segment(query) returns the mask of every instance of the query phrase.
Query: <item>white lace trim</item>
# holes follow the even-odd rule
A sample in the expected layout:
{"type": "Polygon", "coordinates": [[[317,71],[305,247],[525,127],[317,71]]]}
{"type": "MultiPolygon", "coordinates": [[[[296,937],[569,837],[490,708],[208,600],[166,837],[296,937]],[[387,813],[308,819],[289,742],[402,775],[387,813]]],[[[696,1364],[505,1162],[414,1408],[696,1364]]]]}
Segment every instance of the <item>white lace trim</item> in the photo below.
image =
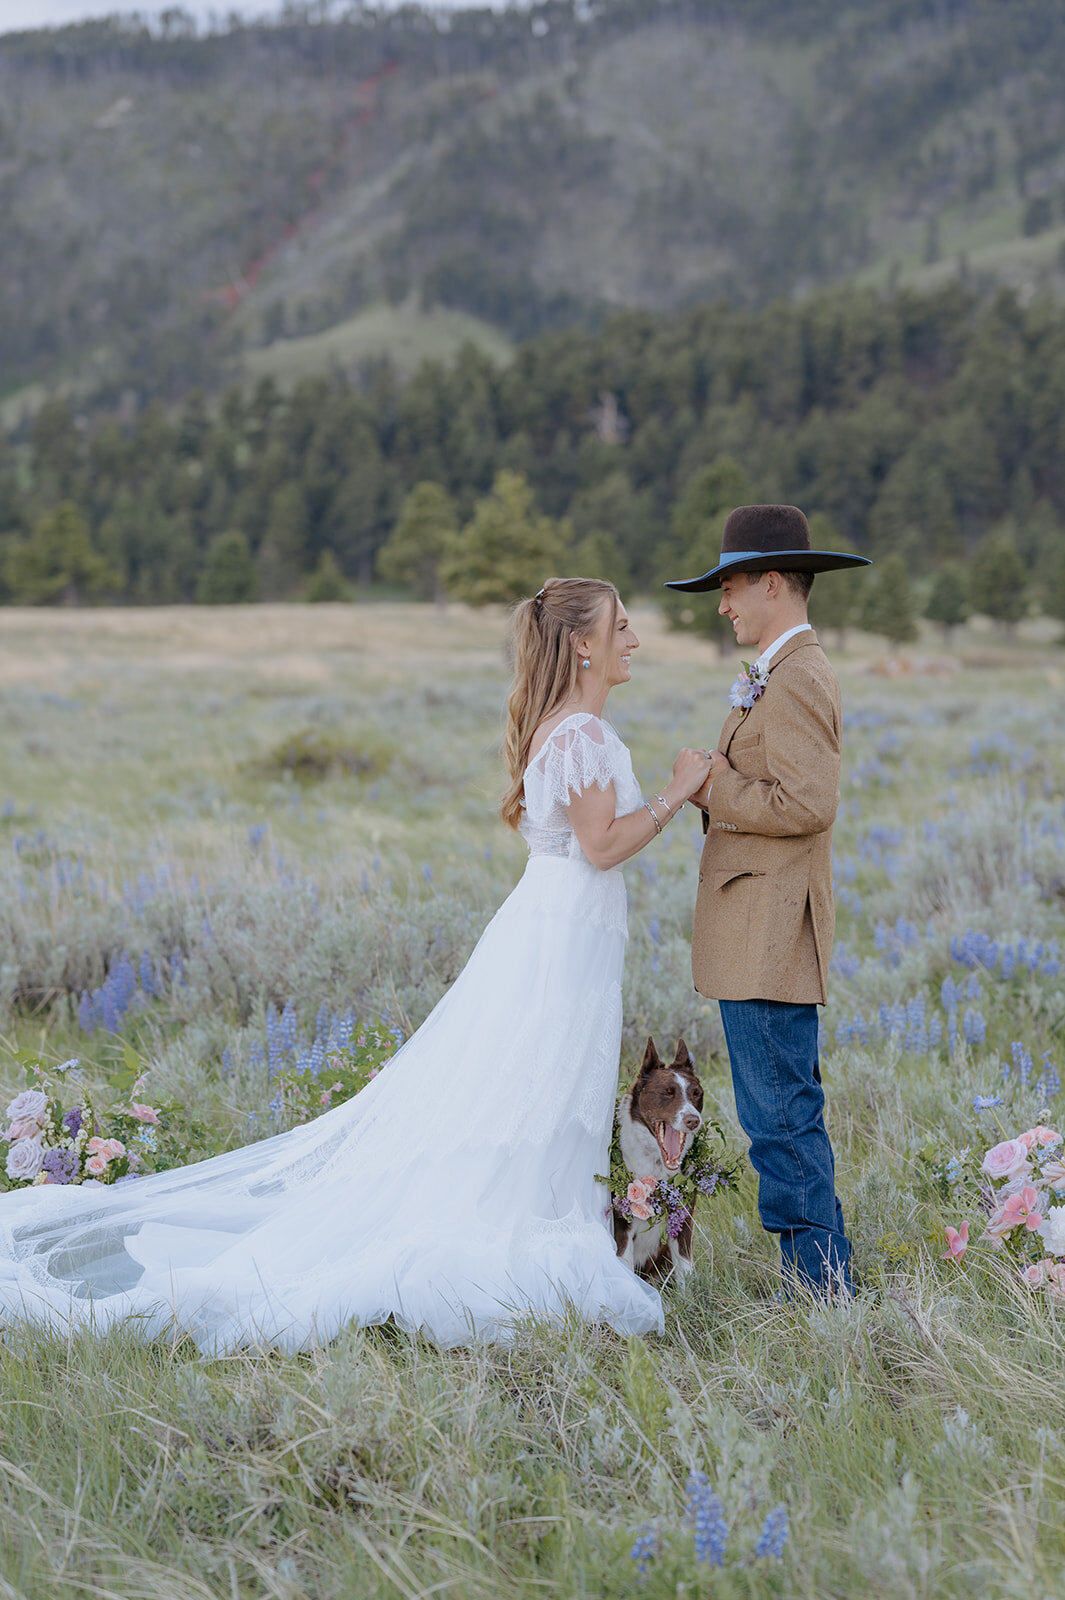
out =
{"type": "Polygon", "coordinates": [[[524,779],[524,812],[519,828],[532,853],[585,860],[572,827],[568,809],[572,800],[596,786],[605,792],[613,784],[616,816],[628,815],[642,804],[642,795],[633,773],[629,752],[611,725],[587,712],[575,713],[557,726],[527,768],[524,779]]]}

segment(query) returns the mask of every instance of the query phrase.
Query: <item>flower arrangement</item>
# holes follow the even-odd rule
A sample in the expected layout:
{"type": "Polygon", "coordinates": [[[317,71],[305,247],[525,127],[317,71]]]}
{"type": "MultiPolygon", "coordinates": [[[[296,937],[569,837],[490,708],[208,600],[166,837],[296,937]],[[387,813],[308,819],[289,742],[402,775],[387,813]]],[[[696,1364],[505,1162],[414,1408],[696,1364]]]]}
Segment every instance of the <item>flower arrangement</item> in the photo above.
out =
{"type": "Polygon", "coordinates": [[[596,1175],[596,1180],[609,1188],[612,1210],[622,1218],[644,1221],[656,1216],[664,1216],[670,1238],[678,1238],[693,1211],[699,1194],[709,1197],[730,1183],[738,1168],[740,1161],[729,1152],[723,1129],[714,1121],[704,1122],[697,1132],[677,1173],[671,1178],[657,1179],[652,1176],[636,1179],[632,1178],[621,1151],[619,1123],[616,1118],[610,1150],[609,1176],[596,1175]],[[711,1150],[711,1130],[723,1148],[720,1155],[711,1150]]]}
{"type": "Polygon", "coordinates": [[[741,661],[741,671],[731,685],[728,692],[729,705],[736,709],[740,709],[745,715],[763,693],[768,682],[769,668],[758,664],[741,661]]]}
{"type": "MultiPolygon", "coordinates": [[[[36,1057],[25,1058],[27,1085],[6,1107],[7,1129],[0,1137],[0,1146],[6,1143],[0,1187],[8,1189],[42,1185],[107,1186],[133,1179],[148,1170],[150,1153],[157,1147],[154,1131],[161,1119],[159,1110],[131,1097],[128,1105],[117,1105],[105,1113],[98,1109],[83,1084],[78,1058],[68,1060],[50,1069],[36,1057]],[[69,1106],[64,1103],[52,1073],[64,1083],[78,1086],[69,1106]]],[[[132,1094],[140,1093],[141,1079],[132,1083],[132,1094]]]]}
{"type": "MultiPolygon", "coordinates": [[[[1033,1289],[1045,1289],[1053,1298],[1065,1301],[1065,1146],[1061,1132],[1040,1123],[1013,1137],[1007,1137],[984,1151],[979,1163],[971,1147],[932,1167],[940,1190],[954,1196],[966,1195],[980,1207],[986,1219],[978,1242],[1011,1255],[1026,1284],[1033,1289]]],[[[947,1226],[944,1259],[961,1263],[970,1245],[970,1221],[966,1218],[958,1228],[947,1226]]]]}

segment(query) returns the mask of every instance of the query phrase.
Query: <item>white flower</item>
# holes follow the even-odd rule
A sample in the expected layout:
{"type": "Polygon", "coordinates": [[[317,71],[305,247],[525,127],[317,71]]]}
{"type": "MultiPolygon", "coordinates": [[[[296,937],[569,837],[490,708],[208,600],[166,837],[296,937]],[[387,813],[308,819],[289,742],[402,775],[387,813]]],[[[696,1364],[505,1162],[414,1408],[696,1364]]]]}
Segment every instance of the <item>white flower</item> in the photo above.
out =
{"type": "Polygon", "coordinates": [[[64,1073],[75,1070],[79,1067],[80,1063],[79,1058],[70,1058],[64,1062],[57,1065],[55,1069],[58,1073],[64,1073]]]}
{"type": "Polygon", "coordinates": [[[48,1108],[48,1096],[40,1090],[28,1089],[18,1094],[8,1105],[6,1115],[13,1122],[23,1122],[32,1120],[42,1124],[48,1108]]]}
{"type": "Polygon", "coordinates": [[[1065,1205],[1057,1205],[1049,1208],[1037,1230],[1042,1238],[1048,1253],[1057,1256],[1065,1256],[1065,1205]]]}
{"type": "Polygon", "coordinates": [[[6,1162],[6,1170],[8,1177],[17,1182],[31,1182],[41,1170],[43,1159],[42,1147],[39,1139],[31,1138],[24,1138],[13,1144],[9,1150],[6,1162]]]}

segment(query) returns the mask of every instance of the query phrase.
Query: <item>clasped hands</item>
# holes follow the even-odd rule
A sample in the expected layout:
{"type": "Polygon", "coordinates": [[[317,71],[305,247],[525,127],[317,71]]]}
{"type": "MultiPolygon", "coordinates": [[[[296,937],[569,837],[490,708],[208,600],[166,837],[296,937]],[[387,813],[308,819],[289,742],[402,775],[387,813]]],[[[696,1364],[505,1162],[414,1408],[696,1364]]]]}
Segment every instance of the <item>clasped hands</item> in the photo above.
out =
{"type": "Polygon", "coordinates": [[[674,763],[673,774],[678,784],[688,785],[687,798],[704,810],[707,804],[709,789],[717,775],[726,770],[731,770],[731,763],[721,750],[690,749],[686,747],[680,751],[674,763]]]}

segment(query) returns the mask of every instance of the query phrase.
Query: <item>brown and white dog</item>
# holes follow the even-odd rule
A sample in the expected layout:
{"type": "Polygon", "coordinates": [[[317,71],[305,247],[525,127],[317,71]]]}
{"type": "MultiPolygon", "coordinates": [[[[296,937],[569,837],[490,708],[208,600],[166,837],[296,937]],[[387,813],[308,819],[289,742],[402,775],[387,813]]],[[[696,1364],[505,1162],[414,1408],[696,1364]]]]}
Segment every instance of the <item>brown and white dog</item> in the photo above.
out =
{"type": "MultiPolygon", "coordinates": [[[[703,1090],[685,1040],[678,1040],[674,1061],[667,1066],[657,1052],[653,1039],[649,1037],[639,1075],[619,1103],[618,1116],[621,1154],[632,1179],[671,1180],[676,1176],[702,1123],[703,1090]]],[[[692,1270],[693,1217],[689,1215],[676,1239],[669,1238],[666,1213],[643,1220],[621,1216],[614,1210],[612,1216],[617,1255],[642,1276],[660,1278],[672,1274],[679,1282],[692,1270]]]]}

